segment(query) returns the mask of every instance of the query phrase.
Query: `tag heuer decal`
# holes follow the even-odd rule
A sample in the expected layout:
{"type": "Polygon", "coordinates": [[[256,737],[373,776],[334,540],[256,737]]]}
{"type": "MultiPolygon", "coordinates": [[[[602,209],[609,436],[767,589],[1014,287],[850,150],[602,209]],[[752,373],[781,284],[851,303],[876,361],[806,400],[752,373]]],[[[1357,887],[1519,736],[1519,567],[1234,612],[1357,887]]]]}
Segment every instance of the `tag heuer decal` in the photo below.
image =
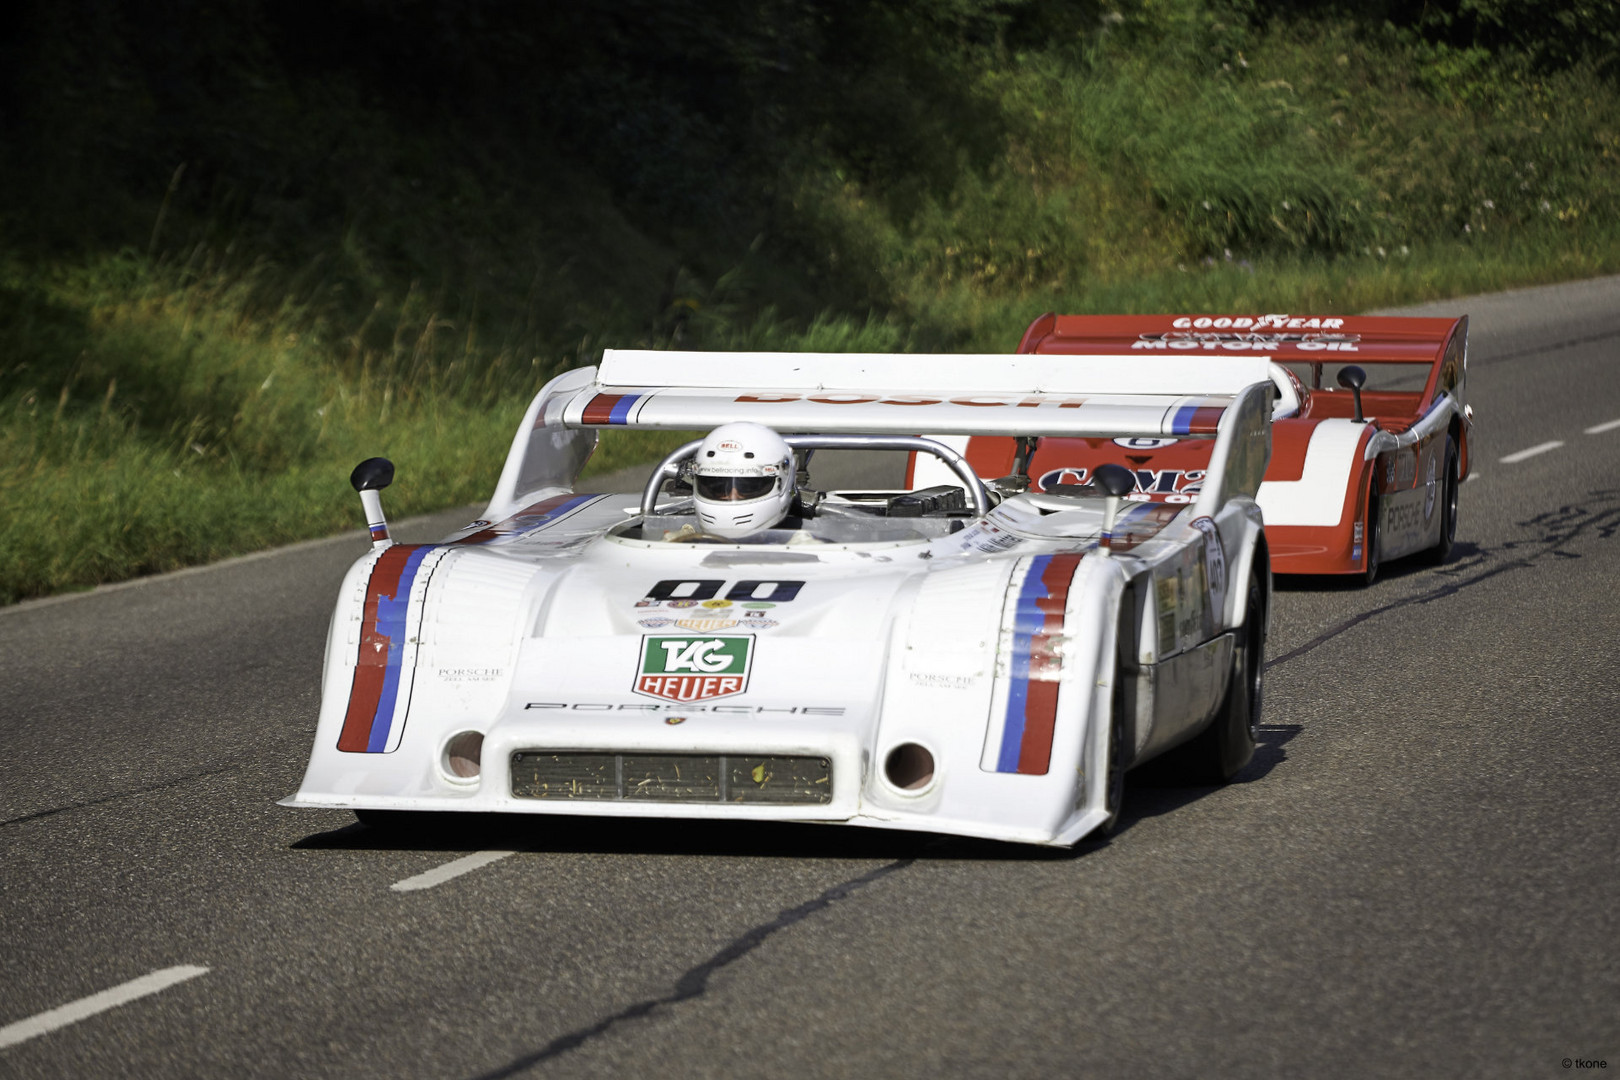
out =
{"type": "Polygon", "coordinates": [[[753,636],[707,635],[703,636],[649,636],[644,638],[639,667],[634,686],[637,693],[682,703],[709,700],[740,694],[746,690],[751,663],[753,636]]]}

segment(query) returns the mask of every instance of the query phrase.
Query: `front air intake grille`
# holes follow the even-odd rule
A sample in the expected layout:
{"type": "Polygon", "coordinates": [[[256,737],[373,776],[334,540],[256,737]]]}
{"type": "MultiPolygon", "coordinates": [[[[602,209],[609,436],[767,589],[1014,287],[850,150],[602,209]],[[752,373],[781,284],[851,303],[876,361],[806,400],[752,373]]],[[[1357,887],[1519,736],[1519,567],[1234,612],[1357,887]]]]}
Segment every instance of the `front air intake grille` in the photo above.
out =
{"type": "Polygon", "coordinates": [[[658,753],[623,754],[583,752],[518,751],[511,756],[511,789],[513,797],[568,801],[612,801],[666,803],[728,803],[786,805],[823,805],[832,801],[831,759],[811,756],[701,755],[658,753]]]}

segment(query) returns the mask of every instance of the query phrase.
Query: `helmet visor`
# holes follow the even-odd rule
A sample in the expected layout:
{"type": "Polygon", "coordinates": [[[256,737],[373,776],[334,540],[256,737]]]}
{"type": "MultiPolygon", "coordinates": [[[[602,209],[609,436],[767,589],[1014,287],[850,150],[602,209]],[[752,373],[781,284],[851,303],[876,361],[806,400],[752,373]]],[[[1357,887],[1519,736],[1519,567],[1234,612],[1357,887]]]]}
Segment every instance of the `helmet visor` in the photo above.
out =
{"type": "Polygon", "coordinates": [[[748,501],[765,497],[773,491],[779,480],[777,476],[745,476],[739,477],[698,475],[695,479],[696,492],[699,498],[713,502],[736,501],[748,501]]]}

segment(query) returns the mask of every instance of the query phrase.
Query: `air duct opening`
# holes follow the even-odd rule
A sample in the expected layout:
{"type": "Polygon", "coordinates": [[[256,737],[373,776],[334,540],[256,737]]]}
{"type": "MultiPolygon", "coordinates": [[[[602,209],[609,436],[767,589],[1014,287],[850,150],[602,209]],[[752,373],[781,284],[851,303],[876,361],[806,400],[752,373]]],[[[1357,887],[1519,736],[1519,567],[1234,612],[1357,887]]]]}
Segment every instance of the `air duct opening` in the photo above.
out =
{"type": "Polygon", "coordinates": [[[477,779],[481,774],[481,750],[484,737],[482,733],[475,731],[464,731],[453,736],[445,745],[443,763],[445,771],[452,777],[463,779],[477,779]]]}
{"type": "Polygon", "coordinates": [[[912,743],[901,743],[891,750],[886,759],[884,769],[886,778],[894,787],[907,791],[920,791],[933,781],[935,773],[935,761],[931,752],[920,744],[912,743]]]}

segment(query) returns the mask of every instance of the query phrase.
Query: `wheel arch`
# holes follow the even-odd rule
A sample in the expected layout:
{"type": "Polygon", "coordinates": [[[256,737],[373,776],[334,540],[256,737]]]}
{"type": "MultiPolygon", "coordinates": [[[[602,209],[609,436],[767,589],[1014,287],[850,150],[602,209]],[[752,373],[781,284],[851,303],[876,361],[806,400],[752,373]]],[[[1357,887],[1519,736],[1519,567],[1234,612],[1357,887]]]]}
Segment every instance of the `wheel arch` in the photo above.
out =
{"type": "Polygon", "coordinates": [[[1231,569],[1227,587],[1233,599],[1229,628],[1235,628],[1243,625],[1248,616],[1248,589],[1241,584],[1246,582],[1251,574],[1261,574],[1263,616],[1269,620],[1273,584],[1268,544],[1262,529],[1244,552],[1243,558],[1231,569]]]}

